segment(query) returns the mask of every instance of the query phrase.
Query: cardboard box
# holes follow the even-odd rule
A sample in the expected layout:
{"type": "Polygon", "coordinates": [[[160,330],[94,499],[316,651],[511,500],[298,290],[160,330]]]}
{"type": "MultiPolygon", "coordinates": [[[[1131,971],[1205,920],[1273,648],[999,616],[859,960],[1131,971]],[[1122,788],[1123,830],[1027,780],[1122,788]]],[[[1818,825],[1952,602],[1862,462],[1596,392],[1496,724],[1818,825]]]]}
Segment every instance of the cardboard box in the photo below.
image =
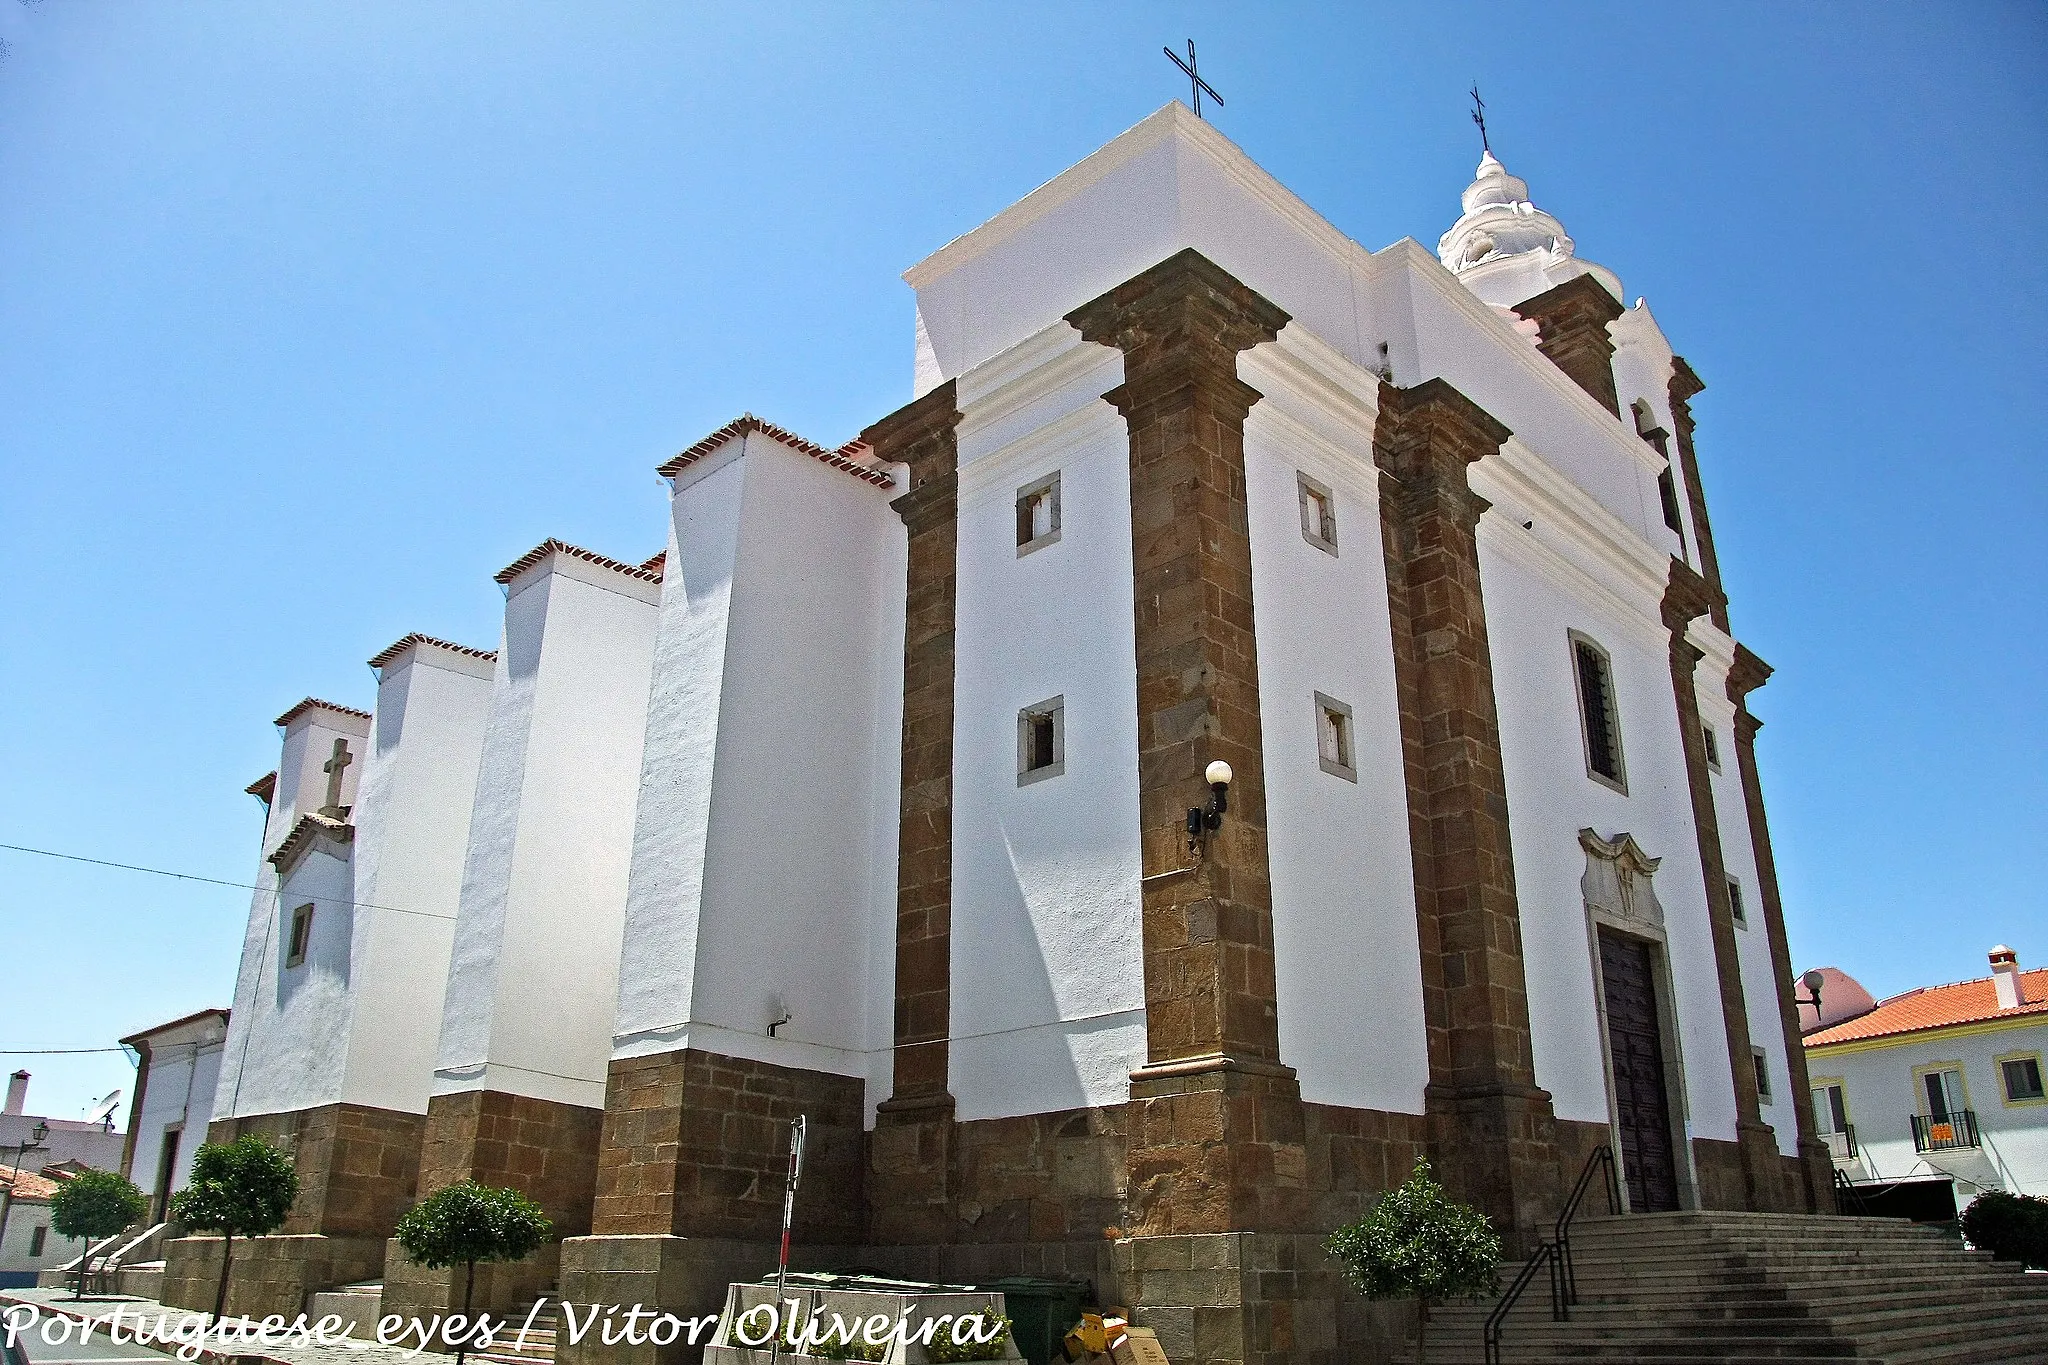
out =
{"type": "Polygon", "coordinates": [[[1111,1355],[1113,1365],[1171,1365],[1157,1339],[1153,1329],[1140,1327],[1129,1327],[1113,1349],[1111,1355]]]}

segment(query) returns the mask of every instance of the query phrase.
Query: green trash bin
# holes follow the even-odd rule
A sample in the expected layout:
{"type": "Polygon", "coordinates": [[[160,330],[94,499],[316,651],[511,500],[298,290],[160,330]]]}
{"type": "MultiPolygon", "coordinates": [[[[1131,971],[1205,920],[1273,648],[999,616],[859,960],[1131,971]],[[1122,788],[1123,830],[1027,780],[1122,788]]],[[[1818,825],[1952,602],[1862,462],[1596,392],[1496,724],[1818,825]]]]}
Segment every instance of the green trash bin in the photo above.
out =
{"type": "Polygon", "coordinates": [[[1065,1334],[1080,1321],[1084,1306],[1091,1300],[1092,1287],[1089,1281],[1033,1276],[1017,1276],[998,1279],[978,1287],[1005,1295],[1006,1312],[1014,1325],[1014,1334],[1019,1350],[1032,1365],[1054,1365],[1065,1360],[1062,1344],[1065,1334]]]}

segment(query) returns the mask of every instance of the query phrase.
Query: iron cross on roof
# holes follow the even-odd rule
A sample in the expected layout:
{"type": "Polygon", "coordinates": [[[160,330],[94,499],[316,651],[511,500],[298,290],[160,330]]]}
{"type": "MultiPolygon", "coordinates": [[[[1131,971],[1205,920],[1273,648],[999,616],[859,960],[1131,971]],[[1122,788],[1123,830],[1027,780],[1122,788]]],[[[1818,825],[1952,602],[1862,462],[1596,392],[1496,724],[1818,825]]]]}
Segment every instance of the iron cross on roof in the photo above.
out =
{"type": "Polygon", "coordinates": [[[1484,116],[1485,107],[1476,82],[1469,92],[1474,105],[1471,117],[1481,133],[1483,152],[1491,152],[1484,116]]]}
{"type": "Polygon", "coordinates": [[[1219,107],[1225,104],[1224,100],[1198,73],[1195,44],[1191,38],[1187,42],[1187,57],[1185,61],[1169,47],[1163,47],[1163,51],[1191,80],[1191,101],[1196,117],[1202,117],[1202,97],[1205,92],[1219,107]]]}

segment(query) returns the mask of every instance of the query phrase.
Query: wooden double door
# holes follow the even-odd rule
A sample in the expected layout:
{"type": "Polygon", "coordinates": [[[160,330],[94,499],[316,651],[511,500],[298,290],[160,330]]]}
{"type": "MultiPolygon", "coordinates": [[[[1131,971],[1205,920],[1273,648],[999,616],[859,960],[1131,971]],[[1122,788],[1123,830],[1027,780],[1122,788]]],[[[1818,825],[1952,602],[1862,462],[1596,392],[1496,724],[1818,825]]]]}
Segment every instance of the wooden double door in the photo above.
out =
{"type": "Polygon", "coordinates": [[[1666,1211],[1680,1208],[1675,1151],[1659,1008],[1650,944],[1602,928],[1598,935],[1621,1169],[1632,1211],[1666,1211]]]}

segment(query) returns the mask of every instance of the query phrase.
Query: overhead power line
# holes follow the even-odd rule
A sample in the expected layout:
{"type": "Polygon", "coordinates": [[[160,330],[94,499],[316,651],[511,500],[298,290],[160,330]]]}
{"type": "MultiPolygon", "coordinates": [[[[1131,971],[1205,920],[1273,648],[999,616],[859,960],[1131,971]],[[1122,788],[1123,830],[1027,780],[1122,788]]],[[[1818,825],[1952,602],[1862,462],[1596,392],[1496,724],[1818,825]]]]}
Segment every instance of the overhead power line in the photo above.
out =
{"type": "MultiPolygon", "coordinates": [[[[0,850],[10,851],[96,866],[244,890],[280,895],[281,887],[266,887],[139,865],[130,864],[8,843],[0,843],[0,850]]],[[[451,921],[455,916],[333,897],[308,896],[308,900],[327,904],[384,911],[451,921]]]]}

